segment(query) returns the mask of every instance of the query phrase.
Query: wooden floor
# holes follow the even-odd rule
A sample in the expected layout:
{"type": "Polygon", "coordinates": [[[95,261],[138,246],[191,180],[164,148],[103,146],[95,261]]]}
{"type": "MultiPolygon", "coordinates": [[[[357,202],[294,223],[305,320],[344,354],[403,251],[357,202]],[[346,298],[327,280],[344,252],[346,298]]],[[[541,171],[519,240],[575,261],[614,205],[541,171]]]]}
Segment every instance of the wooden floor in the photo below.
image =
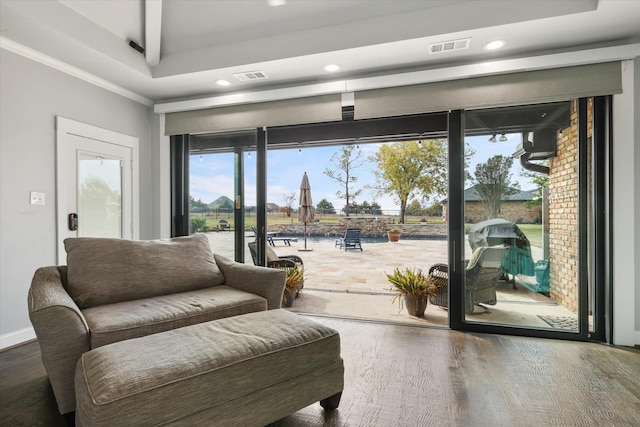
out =
{"type": "MultiPolygon", "coordinates": [[[[345,369],[345,388],[339,409],[326,415],[317,403],[271,425],[275,427],[292,426],[540,426],[548,425],[571,426],[640,426],[640,352],[633,349],[608,346],[600,344],[464,333],[442,329],[394,325],[320,317],[312,318],[340,331],[345,369]]],[[[52,393],[41,362],[37,343],[33,342],[0,353],[0,426],[67,426],[65,419],[57,413],[52,393]]]]}

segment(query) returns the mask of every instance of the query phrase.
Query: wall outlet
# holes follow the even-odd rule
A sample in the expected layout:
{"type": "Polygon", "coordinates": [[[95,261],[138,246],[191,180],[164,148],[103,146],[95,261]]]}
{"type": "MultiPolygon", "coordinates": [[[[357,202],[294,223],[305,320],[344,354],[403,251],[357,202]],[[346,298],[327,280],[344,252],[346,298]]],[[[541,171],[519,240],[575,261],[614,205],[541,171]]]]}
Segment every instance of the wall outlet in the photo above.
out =
{"type": "Polygon", "coordinates": [[[32,192],[34,191],[30,192],[30,204],[33,205],[45,205],[45,193],[39,192],[32,192]]]}

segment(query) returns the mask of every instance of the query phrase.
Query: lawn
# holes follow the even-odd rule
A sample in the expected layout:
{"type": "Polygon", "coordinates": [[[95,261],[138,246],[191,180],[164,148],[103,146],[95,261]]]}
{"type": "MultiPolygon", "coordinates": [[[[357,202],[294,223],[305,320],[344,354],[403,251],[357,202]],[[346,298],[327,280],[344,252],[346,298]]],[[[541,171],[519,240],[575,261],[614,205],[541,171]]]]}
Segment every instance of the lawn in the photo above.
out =
{"type": "Polygon", "coordinates": [[[542,224],[518,224],[518,226],[528,239],[531,245],[537,247],[542,248],[543,235],[542,234],[542,224]]]}

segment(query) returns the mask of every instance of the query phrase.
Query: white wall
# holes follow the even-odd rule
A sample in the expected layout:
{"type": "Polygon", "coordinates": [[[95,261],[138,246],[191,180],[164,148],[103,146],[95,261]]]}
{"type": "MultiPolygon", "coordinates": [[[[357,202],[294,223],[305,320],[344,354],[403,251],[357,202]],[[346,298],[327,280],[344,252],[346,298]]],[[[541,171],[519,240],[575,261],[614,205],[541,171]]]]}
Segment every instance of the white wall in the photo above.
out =
{"type": "MultiPolygon", "coordinates": [[[[634,62],[634,95],[633,106],[634,116],[632,122],[634,125],[634,141],[633,145],[634,149],[634,183],[633,187],[634,201],[634,222],[635,226],[634,241],[634,254],[637,260],[640,244],[640,224],[637,223],[640,218],[640,168],[637,166],[640,165],[640,58],[636,58],[634,62]]],[[[634,298],[635,302],[635,345],[640,345],[640,270],[636,267],[633,281],[635,290],[634,298]]]]}
{"type": "Polygon", "coordinates": [[[152,148],[153,216],[153,238],[167,238],[171,237],[171,209],[170,198],[171,194],[170,181],[170,138],[164,135],[165,125],[165,114],[154,115],[152,130],[152,148]]]}
{"type": "Polygon", "coordinates": [[[613,227],[613,329],[613,343],[619,345],[640,345],[640,270],[637,265],[640,240],[640,225],[637,221],[640,217],[640,172],[637,167],[640,161],[640,78],[640,58],[623,62],[622,71],[623,94],[614,96],[613,143],[613,211],[612,215],[613,227]]]}
{"type": "Polygon", "coordinates": [[[1,48],[0,51],[0,349],[34,337],[27,311],[27,292],[34,272],[38,267],[56,264],[55,154],[55,116],[59,115],[85,123],[138,137],[140,144],[140,195],[141,239],[152,238],[151,210],[152,193],[151,124],[154,115],[148,107],[1,48]],[[45,192],[46,206],[29,205],[29,191],[45,192]]]}

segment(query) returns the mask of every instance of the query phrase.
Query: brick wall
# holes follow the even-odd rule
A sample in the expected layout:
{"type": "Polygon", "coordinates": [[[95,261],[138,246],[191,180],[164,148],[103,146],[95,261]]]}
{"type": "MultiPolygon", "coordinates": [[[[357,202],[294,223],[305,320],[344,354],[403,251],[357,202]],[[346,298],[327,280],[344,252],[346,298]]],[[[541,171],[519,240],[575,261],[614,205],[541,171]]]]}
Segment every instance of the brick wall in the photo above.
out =
{"type": "MultiPolygon", "coordinates": [[[[502,201],[501,208],[500,217],[515,223],[523,223],[536,224],[541,223],[542,217],[541,206],[534,206],[527,209],[526,202],[522,201],[502,201]]],[[[465,222],[476,223],[486,220],[486,213],[482,202],[465,202],[465,222]]],[[[448,203],[443,201],[442,206],[443,208],[442,217],[446,222],[448,213],[448,203]]]]}
{"type": "MultiPolygon", "coordinates": [[[[558,140],[557,151],[558,155],[550,160],[548,213],[549,223],[550,286],[550,298],[577,314],[578,304],[578,193],[578,132],[577,105],[574,101],[572,108],[571,123],[570,128],[563,130],[562,135],[558,140]]],[[[591,137],[591,119],[592,105],[589,101],[588,110],[588,136],[591,137]]]]}
{"type": "MultiPolygon", "coordinates": [[[[528,208],[525,201],[502,201],[499,217],[515,223],[540,223],[542,218],[540,205],[528,208]]],[[[465,202],[465,221],[475,223],[483,221],[487,219],[485,210],[482,202],[465,202]]]]}

